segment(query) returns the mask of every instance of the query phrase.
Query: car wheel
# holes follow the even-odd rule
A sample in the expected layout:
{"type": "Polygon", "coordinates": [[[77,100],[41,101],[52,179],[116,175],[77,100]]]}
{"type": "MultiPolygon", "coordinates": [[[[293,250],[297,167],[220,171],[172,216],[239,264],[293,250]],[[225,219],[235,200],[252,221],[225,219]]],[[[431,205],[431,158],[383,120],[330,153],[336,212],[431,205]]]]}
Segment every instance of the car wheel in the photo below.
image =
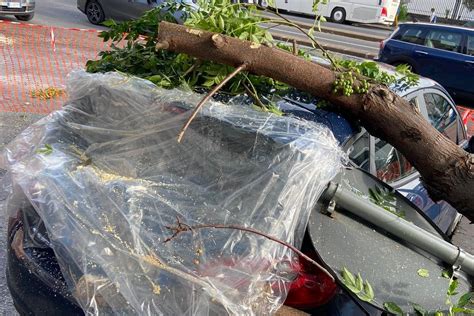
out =
{"type": "Polygon", "coordinates": [[[343,8],[339,8],[339,7],[333,10],[331,14],[331,20],[336,23],[344,23],[346,18],[346,12],[343,8]]]}
{"type": "Polygon", "coordinates": [[[33,19],[34,15],[34,13],[30,13],[32,14],[24,15],[15,15],[16,19],[20,20],[21,21],[29,21],[33,19]]]}
{"type": "Polygon", "coordinates": [[[88,19],[90,23],[97,25],[101,23],[105,20],[105,15],[103,10],[101,6],[97,1],[92,0],[87,3],[85,12],[88,19]]]}

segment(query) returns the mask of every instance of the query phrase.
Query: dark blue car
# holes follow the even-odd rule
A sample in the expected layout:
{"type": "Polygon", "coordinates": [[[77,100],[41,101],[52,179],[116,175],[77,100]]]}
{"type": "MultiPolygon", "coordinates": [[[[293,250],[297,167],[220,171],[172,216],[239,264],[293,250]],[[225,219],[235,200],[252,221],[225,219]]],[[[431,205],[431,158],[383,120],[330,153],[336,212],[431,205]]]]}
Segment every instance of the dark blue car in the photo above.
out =
{"type": "Polygon", "coordinates": [[[472,105],[474,97],[474,30],[465,27],[420,23],[406,23],[400,25],[389,38],[382,42],[379,57],[379,61],[393,65],[406,64],[410,65],[414,72],[437,81],[454,97],[457,102],[472,105]]]}

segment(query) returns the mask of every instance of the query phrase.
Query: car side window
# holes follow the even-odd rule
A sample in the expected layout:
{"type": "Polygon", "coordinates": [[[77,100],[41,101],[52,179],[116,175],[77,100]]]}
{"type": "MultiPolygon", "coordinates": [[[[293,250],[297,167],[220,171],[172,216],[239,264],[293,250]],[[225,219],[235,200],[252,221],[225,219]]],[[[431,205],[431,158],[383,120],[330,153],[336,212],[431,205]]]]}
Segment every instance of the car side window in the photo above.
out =
{"type": "Polygon", "coordinates": [[[391,145],[385,141],[380,139],[375,139],[375,152],[374,159],[375,157],[376,176],[380,179],[386,182],[393,182],[403,178],[413,173],[415,169],[401,153],[391,145]]]}
{"type": "Polygon", "coordinates": [[[442,30],[431,30],[428,34],[426,38],[425,46],[432,48],[442,49],[443,50],[455,52],[461,52],[462,34],[450,31],[442,30]]]}
{"type": "Polygon", "coordinates": [[[425,33],[423,29],[416,27],[409,27],[407,28],[403,30],[403,28],[395,37],[394,35],[394,39],[400,40],[406,42],[422,45],[424,44],[425,40],[424,33],[425,33]]]}
{"type": "Polygon", "coordinates": [[[364,170],[369,171],[370,162],[369,157],[370,159],[369,142],[369,134],[366,132],[360,136],[352,145],[349,150],[349,157],[356,165],[364,170]]]}
{"type": "Polygon", "coordinates": [[[424,98],[429,121],[433,127],[434,127],[443,134],[450,139],[455,142],[457,141],[457,113],[446,98],[441,95],[437,93],[425,93],[424,98]]]}
{"type": "Polygon", "coordinates": [[[467,38],[467,55],[474,56],[474,35],[468,35],[467,38]]]}

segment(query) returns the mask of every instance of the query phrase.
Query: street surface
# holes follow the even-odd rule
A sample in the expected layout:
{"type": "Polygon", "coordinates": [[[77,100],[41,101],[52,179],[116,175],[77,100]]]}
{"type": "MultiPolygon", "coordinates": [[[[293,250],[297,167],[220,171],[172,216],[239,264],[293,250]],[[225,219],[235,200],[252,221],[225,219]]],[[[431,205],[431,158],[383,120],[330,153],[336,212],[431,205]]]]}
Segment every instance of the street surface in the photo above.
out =
{"type": "MultiPolygon", "coordinates": [[[[100,26],[95,26],[89,23],[85,15],[76,8],[76,2],[72,0],[37,0],[36,5],[36,11],[34,19],[28,23],[69,28],[106,29],[100,26]]],[[[320,40],[322,44],[345,47],[372,55],[377,55],[379,44],[378,40],[366,40],[358,37],[386,38],[392,31],[380,28],[359,27],[350,25],[341,25],[327,22],[322,24],[323,27],[341,32],[347,32],[358,36],[349,36],[327,33],[316,33],[316,38],[320,40]]],[[[42,116],[29,113],[0,113],[0,151],[22,130],[42,116]]],[[[5,228],[5,215],[0,211],[0,229],[1,233],[0,244],[0,315],[16,315],[6,284],[4,270],[5,266],[6,248],[4,236],[5,228]]],[[[457,233],[453,240],[456,244],[460,245],[469,252],[474,253],[474,245],[470,242],[474,233],[474,225],[469,225],[464,218],[457,233]]],[[[298,32],[287,27],[277,27],[274,32],[289,36],[301,37],[298,32]]],[[[296,23],[311,24],[312,20],[306,17],[298,16],[288,16],[296,23]]],[[[6,196],[0,192],[0,210],[3,209],[6,196]]],[[[1,17],[0,19],[16,21],[15,17],[1,17]]],[[[0,181],[5,172],[0,169],[0,181]]]]}

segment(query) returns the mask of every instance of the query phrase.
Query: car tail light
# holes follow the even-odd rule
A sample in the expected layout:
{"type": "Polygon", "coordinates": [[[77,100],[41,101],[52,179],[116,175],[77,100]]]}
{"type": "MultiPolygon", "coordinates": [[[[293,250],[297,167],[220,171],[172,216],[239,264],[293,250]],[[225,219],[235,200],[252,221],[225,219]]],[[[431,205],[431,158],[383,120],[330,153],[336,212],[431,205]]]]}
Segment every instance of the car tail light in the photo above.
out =
{"type": "Polygon", "coordinates": [[[381,40],[383,41],[380,41],[379,46],[380,50],[384,50],[383,49],[385,45],[385,40],[381,40]]]}
{"type": "Polygon", "coordinates": [[[387,17],[387,12],[388,12],[386,7],[383,7],[382,9],[381,16],[383,17],[387,17]]]}
{"type": "MultiPolygon", "coordinates": [[[[296,276],[295,280],[291,283],[288,295],[284,304],[295,308],[305,309],[314,308],[325,304],[333,297],[338,289],[336,283],[331,280],[328,276],[312,264],[300,259],[300,261],[292,266],[296,276]]],[[[311,257],[315,257],[313,254],[311,257]]]]}

